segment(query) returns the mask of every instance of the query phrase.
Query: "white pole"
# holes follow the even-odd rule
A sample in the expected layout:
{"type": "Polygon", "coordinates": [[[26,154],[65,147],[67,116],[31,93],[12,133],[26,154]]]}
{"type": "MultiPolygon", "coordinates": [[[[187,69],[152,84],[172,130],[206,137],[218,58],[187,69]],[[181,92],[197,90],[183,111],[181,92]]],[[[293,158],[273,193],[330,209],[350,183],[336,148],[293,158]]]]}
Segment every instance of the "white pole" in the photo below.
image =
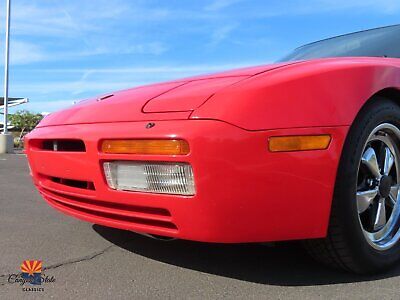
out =
{"type": "Polygon", "coordinates": [[[10,1],[12,0],[6,0],[6,30],[5,51],[5,63],[4,84],[4,122],[3,129],[4,127],[3,133],[6,134],[8,133],[8,127],[7,129],[8,119],[8,94],[9,72],[9,46],[10,24],[10,1]]]}

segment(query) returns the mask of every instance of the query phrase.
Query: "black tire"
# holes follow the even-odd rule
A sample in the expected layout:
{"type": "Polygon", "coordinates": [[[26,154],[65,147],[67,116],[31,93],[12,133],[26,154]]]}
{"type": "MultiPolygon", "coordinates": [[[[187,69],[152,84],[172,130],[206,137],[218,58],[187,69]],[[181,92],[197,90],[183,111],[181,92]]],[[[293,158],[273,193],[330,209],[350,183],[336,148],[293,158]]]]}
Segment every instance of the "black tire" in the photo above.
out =
{"type": "Polygon", "coordinates": [[[327,238],[304,241],[305,248],[316,260],[332,267],[341,269],[360,274],[370,274],[379,272],[390,268],[400,260],[400,242],[388,249],[376,249],[368,243],[359,220],[356,198],[357,184],[357,176],[361,157],[368,138],[374,128],[383,123],[388,123],[400,128],[400,107],[394,102],[384,97],[374,97],[360,111],[350,129],[343,148],[337,174],[327,238]]]}

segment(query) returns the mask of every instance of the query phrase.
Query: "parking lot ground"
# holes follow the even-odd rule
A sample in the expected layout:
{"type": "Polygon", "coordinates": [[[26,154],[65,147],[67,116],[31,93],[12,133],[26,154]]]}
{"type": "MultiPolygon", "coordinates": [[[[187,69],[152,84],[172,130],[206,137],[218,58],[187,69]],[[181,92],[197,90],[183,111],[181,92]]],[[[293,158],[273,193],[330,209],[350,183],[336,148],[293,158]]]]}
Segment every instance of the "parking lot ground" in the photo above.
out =
{"type": "Polygon", "coordinates": [[[308,257],[297,243],[286,243],[271,247],[255,244],[233,245],[211,244],[183,241],[161,242],[130,232],[108,228],[79,221],[56,212],[43,201],[32,185],[25,155],[0,155],[0,299],[52,298],[121,299],[125,298],[138,299],[212,299],[216,298],[241,299],[324,299],[328,298],[349,299],[400,299],[400,266],[380,276],[362,277],[324,268],[308,257]],[[29,284],[21,286],[17,283],[9,283],[10,274],[19,274],[21,262],[28,259],[38,259],[43,261],[43,274],[54,278],[55,282],[41,284],[44,291],[23,291],[23,287],[33,287],[29,284]]]}

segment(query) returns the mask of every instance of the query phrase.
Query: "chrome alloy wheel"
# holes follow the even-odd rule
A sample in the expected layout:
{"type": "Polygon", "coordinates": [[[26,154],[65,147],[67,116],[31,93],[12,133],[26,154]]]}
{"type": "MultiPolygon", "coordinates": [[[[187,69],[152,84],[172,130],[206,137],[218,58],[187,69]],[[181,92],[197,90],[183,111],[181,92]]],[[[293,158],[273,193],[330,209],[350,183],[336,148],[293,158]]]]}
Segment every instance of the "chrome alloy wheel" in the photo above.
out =
{"type": "Polygon", "coordinates": [[[378,250],[385,250],[391,248],[400,238],[399,224],[400,220],[400,205],[398,200],[399,196],[400,178],[400,161],[398,145],[400,140],[400,130],[392,124],[385,123],[376,127],[369,136],[365,144],[358,171],[356,198],[360,224],[367,242],[373,247],[378,250]]]}

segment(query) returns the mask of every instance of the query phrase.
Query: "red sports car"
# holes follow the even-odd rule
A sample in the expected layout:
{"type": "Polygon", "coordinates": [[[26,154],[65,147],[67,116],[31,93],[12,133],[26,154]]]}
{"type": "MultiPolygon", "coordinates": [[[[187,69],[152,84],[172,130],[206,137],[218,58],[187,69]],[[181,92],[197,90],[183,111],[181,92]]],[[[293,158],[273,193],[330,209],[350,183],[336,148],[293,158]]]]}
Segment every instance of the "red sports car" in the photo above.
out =
{"type": "Polygon", "coordinates": [[[67,109],[49,115],[26,137],[26,151],[35,185],[48,203],[61,212],[89,222],[151,235],[208,242],[229,243],[305,240],[304,244],[314,257],[325,263],[357,273],[369,273],[379,271],[391,266],[400,259],[400,207],[398,195],[400,176],[400,25],[343,35],[302,46],[277,63],[140,87],[112,93],[84,101],[67,109]]]}

